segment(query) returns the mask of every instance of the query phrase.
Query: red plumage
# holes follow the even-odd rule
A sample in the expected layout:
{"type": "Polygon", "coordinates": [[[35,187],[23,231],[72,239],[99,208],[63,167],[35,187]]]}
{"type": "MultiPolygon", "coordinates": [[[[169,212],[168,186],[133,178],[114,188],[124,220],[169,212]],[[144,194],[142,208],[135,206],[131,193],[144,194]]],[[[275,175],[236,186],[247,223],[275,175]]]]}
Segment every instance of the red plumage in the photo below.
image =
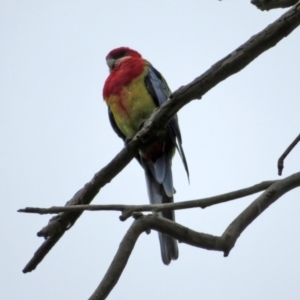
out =
{"type": "Polygon", "coordinates": [[[128,85],[143,72],[146,66],[144,61],[138,58],[131,58],[129,59],[125,59],[112,70],[106,81],[103,91],[103,98],[106,99],[112,95],[119,95],[123,88],[128,85]]]}

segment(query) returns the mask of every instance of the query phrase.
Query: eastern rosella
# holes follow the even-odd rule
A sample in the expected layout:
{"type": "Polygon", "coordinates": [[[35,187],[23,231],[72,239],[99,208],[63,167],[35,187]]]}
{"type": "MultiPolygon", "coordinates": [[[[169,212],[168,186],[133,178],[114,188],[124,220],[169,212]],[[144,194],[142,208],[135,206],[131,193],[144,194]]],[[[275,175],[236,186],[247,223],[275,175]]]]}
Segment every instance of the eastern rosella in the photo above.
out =
{"type": "MultiPolygon", "coordinates": [[[[142,123],[149,118],[155,109],[167,100],[171,92],[166,82],[160,73],[136,51],[126,47],[121,47],[111,51],[106,57],[106,61],[110,72],[103,89],[103,97],[107,104],[109,117],[112,126],[117,135],[126,142],[133,138],[139,130],[142,123]]],[[[151,204],[172,203],[174,192],[171,167],[171,161],[176,147],[181,157],[185,168],[188,175],[188,167],[182,147],[182,141],[177,116],[174,116],[169,122],[164,132],[160,138],[150,145],[145,148],[140,149],[137,159],[144,169],[146,180],[149,200],[151,204]]],[[[178,257],[178,248],[177,241],[171,237],[165,234],[159,233],[162,260],[167,266],[173,258],[175,261],[178,257]]],[[[174,221],[174,211],[165,211],[159,214],[166,218],[174,221]]]]}

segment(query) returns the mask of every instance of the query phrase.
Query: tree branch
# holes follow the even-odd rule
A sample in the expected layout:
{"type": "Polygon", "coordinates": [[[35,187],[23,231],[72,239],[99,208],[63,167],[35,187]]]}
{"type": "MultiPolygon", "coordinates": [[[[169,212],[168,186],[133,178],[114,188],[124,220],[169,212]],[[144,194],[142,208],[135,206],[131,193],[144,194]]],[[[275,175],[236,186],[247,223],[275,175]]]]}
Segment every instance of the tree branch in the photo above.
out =
{"type": "Polygon", "coordinates": [[[226,238],[226,247],[224,254],[226,257],[234,246],[237,239],[244,230],[266,209],[283,195],[293,189],[300,186],[300,171],[282,180],[278,181],[272,185],[243,211],[228,227],[225,231],[222,236],[226,238]]]}
{"type": "Polygon", "coordinates": [[[193,208],[204,208],[244,197],[263,191],[269,187],[277,181],[265,181],[258,184],[254,185],[250,187],[219,195],[202,199],[198,199],[167,204],[145,205],[125,205],[121,204],[113,205],[80,205],[64,207],[55,207],[45,208],[31,207],[27,207],[23,209],[19,209],[18,212],[28,213],[47,214],[55,214],[63,212],[71,212],[94,211],[120,211],[123,213],[119,218],[123,221],[132,216],[136,212],[144,212],[148,211],[153,212],[158,212],[170,210],[179,210],[193,208]]]}
{"type": "MultiPolygon", "coordinates": [[[[259,33],[251,38],[244,44],[227,56],[218,62],[202,75],[189,84],[177,90],[170,96],[170,100],[165,103],[156,111],[152,115],[143,128],[134,138],[110,163],[94,176],[94,178],[81,189],[75,195],[66,205],[89,204],[104,185],[111,181],[131,160],[138,151],[141,145],[149,143],[155,137],[157,130],[166,126],[168,120],[186,104],[195,99],[199,99],[212,88],[225,79],[241,70],[245,67],[261,54],[275,45],[282,39],[291,33],[300,24],[300,5],[298,4],[283,15],[276,21],[259,33]]],[[[47,239],[38,250],[39,256],[38,261],[34,255],[23,271],[24,273],[32,271],[59,239],[63,236],[64,232],[72,226],[80,216],[82,212],[65,212],[51,219],[48,225],[38,232],[38,236],[42,236],[47,239]]]]}
{"type": "Polygon", "coordinates": [[[245,229],[267,208],[284,194],[293,189],[300,186],[300,171],[282,180],[278,181],[273,184],[261,195],[255,200],[232,222],[221,236],[215,236],[197,232],[167,219],[160,217],[156,214],[152,215],[144,216],[143,215],[135,220],[125,235],[110,266],[100,284],[88,300],[102,300],[106,298],[118,281],[125,267],[137,240],[142,232],[147,232],[151,229],[167,234],[186,244],[204,249],[224,252],[224,256],[227,257],[230,251],[234,246],[238,238],[245,229]]]}
{"type": "Polygon", "coordinates": [[[112,262],[103,279],[95,291],[89,299],[90,300],[101,300],[106,298],[118,281],[125,267],[137,240],[143,232],[147,232],[151,229],[157,230],[170,235],[181,241],[190,245],[199,247],[210,250],[222,251],[224,242],[222,237],[217,237],[209,234],[199,233],[179,224],[154,214],[145,216],[141,216],[135,220],[128,230],[121,242],[116,254],[112,262]]]}
{"type": "Polygon", "coordinates": [[[297,0],[251,0],[251,3],[257,7],[259,9],[263,11],[265,10],[269,11],[268,10],[279,8],[286,8],[296,4],[299,1],[297,0]]]}
{"type": "Polygon", "coordinates": [[[277,166],[278,168],[278,175],[281,177],[284,166],[284,160],[297,144],[300,140],[300,133],[295,139],[288,147],[285,151],[280,157],[278,160],[277,166]]]}

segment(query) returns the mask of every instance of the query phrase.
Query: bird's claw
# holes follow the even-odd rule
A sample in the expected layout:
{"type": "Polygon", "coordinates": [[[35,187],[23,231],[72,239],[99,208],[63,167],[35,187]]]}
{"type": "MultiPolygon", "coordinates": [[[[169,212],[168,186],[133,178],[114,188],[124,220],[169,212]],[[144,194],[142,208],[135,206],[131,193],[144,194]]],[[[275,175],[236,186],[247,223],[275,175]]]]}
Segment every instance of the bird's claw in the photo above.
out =
{"type": "Polygon", "coordinates": [[[139,130],[140,130],[144,127],[146,120],[143,120],[139,125],[139,130]]]}

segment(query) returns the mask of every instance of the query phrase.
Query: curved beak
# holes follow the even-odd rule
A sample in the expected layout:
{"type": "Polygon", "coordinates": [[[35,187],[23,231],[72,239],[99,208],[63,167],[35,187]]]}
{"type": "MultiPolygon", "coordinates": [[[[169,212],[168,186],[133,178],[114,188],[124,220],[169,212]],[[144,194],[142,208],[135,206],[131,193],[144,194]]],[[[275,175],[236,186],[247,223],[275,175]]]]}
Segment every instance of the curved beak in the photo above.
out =
{"type": "Polygon", "coordinates": [[[106,61],[110,71],[112,71],[114,69],[115,65],[115,59],[114,59],[110,57],[106,59],[106,61]]]}

